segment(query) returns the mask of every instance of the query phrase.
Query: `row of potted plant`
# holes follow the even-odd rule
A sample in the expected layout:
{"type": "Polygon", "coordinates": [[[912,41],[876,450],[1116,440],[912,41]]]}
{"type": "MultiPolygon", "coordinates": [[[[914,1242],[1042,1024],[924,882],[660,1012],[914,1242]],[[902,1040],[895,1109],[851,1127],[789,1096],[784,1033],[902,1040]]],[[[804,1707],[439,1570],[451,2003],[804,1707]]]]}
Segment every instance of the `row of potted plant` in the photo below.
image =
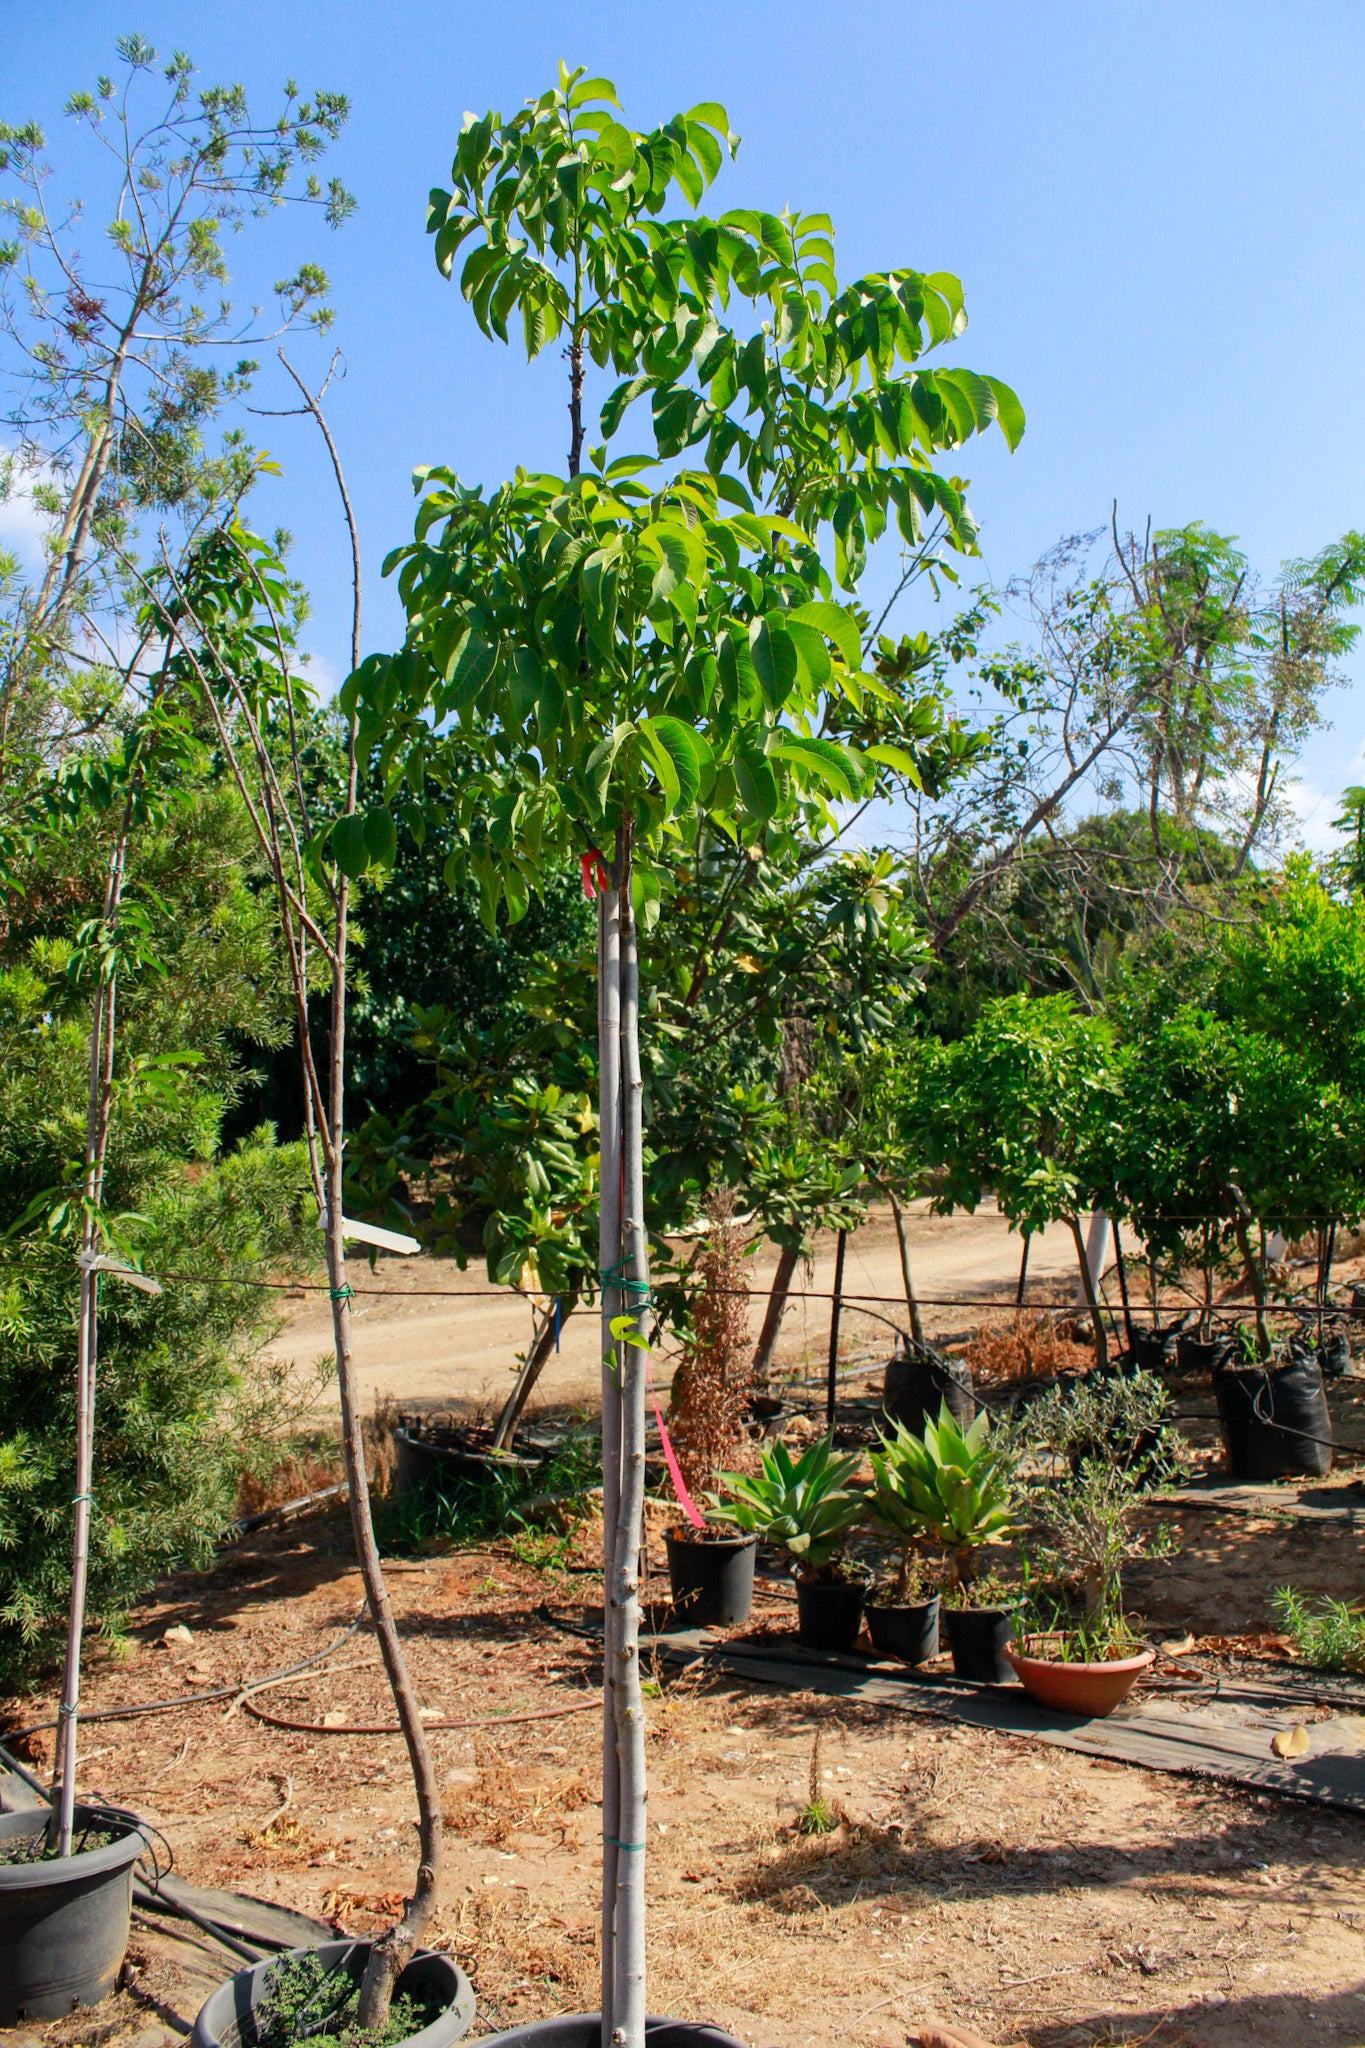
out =
{"type": "Polygon", "coordinates": [[[997,1684],[1015,1675],[1049,1705],[1074,1696],[1081,1712],[1109,1711],[1150,1658],[1123,1611],[1121,1565],[1163,1539],[1137,1530],[1136,1510],[1169,1481],[1176,1467],[1167,1391],[1153,1375],[1100,1375],[1047,1396],[1014,1422],[995,1428],[985,1410],[965,1429],[945,1403],[919,1434],[891,1420],[870,1455],[871,1483],[857,1483],[862,1453],[838,1453],[829,1434],[797,1456],[780,1439],[764,1451],[756,1473],[719,1473],[704,1533],[673,1531],[669,1546],[676,1604],[691,1621],[732,1623],[748,1617],[757,1544],[778,1546],[794,1561],[800,1638],[810,1648],[843,1653],[853,1648],[865,1620],[874,1651],[916,1666],[937,1653],[941,1625],[959,1678],[997,1684]],[[984,1548],[1019,1541],[1022,1560],[1013,1581],[980,1566],[984,1548]],[[860,1532],[881,1546],[880,1570],[851,1545],[860,1532]]]}

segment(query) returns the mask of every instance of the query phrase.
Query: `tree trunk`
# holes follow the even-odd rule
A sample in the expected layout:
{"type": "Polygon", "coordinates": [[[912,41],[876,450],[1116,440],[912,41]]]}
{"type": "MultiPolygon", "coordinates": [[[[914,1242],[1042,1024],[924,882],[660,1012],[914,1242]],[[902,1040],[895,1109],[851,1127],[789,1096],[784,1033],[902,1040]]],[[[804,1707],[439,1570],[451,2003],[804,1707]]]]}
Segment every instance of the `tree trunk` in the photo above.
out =
{"type": "MultiPolygon", "coordinates": [[[[102,1199],[104,1166],[109,1137],[115,1046],[117,983],[113,976],[97,989],[92,1011],[84,1186],[85,1209],[81,1238],[77,1376],[76,1483],[72,1546],[73,1568],[55,1766],[60,1785],[57,1819],[57,1850],[62,1857],[72,1854],[82,1641],[87,1587],[92,1499],[98,1329],[99,1277],[91,1262],[98,1253],[97,1213],[102,1199]]],[[[130,797],[110,863],[103,914],[106,931],[116,932],[124,880],[132,801],[130,797]]]]}
{"type": "Polygon", "coordinates": [[[1019,1273],[1016,1291],[1016,1308],[1021,1309],[1024,1303],[1031,1237],[1029,1233],[1024,1231],[1019,1273]]]}
{"type": "Polygon", "coordinates": [[[773,1357],[791,1285],[800,1254],[799,1248],[782,1247],[754,1357],[752,1370],[755,1387],[761,1392],[767,1388],[773,1357]]]}
{"type": "Polygon", "coordinates": [[[838,1350],[842,1292],[847,1244],[847,1231],[841,1228],[837,1234],[836,1262],[831,1314],[827,1377],[827,1430],[832,1436],[836,1423],[838,1378],[838,1350]]]}
{"type": "Polygon", "coordinates": [[[1085,1300],[1091,1316],[1094,1334],[1096,1366],[1103,1369],[1107,1363],[1107,1346],[1102,1313],[1091,1272],[1086,1245],[1081,1232],[1079,1218],[1073,1215],[1067,1219],[1077,1251],[1085,1300]]]}
{"type": "MultiPolygon", "coordinates": [[[[356,2022],[361,2029],[380,2029],[387,2019],[395,1983],[418,1944],[431,1914],[440,1865],[442,1838],[440,1798],[431,1753],[396,1626],[373,1527],[362,1423],[356,1399],[343,1229],[344,1086],[348,889],[345,877],[339,877],[332,984],[326,1168],[326,1248],[350,1515],[356,1551],[371,1615],[410,1764],[418,1808],[419,1864],[414,1887],[398,1925],[373,1946],[361,1983],[356,2022]]],[[[352,724],[350,809],[355,810],[354,728],[352,724]]]]}
{"type": "Polygon", "coordinates": [[[892,1211],[896,1230],[903,1285],[910,1322],[912,1338],[917,1345],[924,1346],[925,1338],[921,1315],[913,1285],[903,1211],[895,1195],[887,1187],[886,1192],[892,1211]]]}
{"type": "Polygon", "coordinates": [[[645,2048],[645,1931],[646,1769],[643,1702],[639,1664],[639,1582],[645,1482],[646,1383],[651,1315],[648,1245],[644,1214],[643,1086],[639,1044],[639,982],[637,936],[631,900],[628,840],[621,884],[621,1026],[623,1191],[622,1246],[627,1313],[633,1318],[635,1340],[622,1345],[620,1485],[610,1597],[616,1612],[612,1687],[619,1783],[612,2044],[617,2048],[645,2048]]]}
{"type": "Polygon", "coordinates": [[[1266,1312],[1264,1277],[1260,1262],[1253,1251],[1249,1234],[1250,1210],[1240,1189],[1230,1186],[1234,1218],[1234,1228],[1253,1298],[1258,1354],[1263,1361],[1269,1361],[1272,1347],[1266,1312]]]}
{"type": "Polygon", "coordinates": [[[557,1332],[573,1313],[578,1301],[578,1292],[571,1292],[566,1298],[556,1297],[551,1301],[512,1390],[499,1416],[491,1442],[491,1448],[496,1450],[509,1449],[522,1414],[554,1347],[557,1332]]]}
{"type": "Polygon", "coordinates": [[[616,1612],[612,1594],[612,1574],[620,1499],[621,1347],[612,1333],[612,1322],[620,1312],[623,1291],[610,1275],[620,1275],[622,1185],[620,1071],[621,1044],[620,929],[622,850],[619,839],[610,887],[599,896],[599,1129],[600,1133],[599,1256],[601,1287],[601,1362],[603,1501],[603,1635],[601,1992],[602,2048],[611,2048],[615,2003],[616,1914],[620,1794],[614,1703],[616,1612]]]}

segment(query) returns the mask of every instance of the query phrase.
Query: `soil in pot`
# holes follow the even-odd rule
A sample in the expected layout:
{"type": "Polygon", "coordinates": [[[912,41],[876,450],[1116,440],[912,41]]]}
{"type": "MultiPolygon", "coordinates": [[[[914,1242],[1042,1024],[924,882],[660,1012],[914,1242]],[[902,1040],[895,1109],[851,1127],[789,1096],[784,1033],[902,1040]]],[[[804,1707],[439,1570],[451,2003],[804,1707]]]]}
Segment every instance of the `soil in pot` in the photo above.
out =
{"type": "Polygon", "coordinates": [[[1232,1340],[1225,1336],[1204,1340],[1193,1334],[1182,1333],[1176,1344],[1177,1363],[1182,1371],[1192,1373],[1214,1372],[1227,1360],[1232,1348],[1232,1340]]]}
{"type": "Polygon", "coordinates": [[[821,1651],[843,1653],[852,1649],[861,1628],[865,1588],[859,1581],[832,1578],[801,1578],[797,1580],[798,1636],[804,1646],[821,1651]]]}
{"type": "Polygon", "coordinates": [[[752,1607],[757,1537],[705,1536],[701,1533],[678,1529],[665,1534],[672,1599],[677,1621],[685,1625],[735,1625],[748,1620],[752,1607]]]}
{"type": "Polygon", "coordinates": [[[198,2012],[190,2048],[291,2048],[305,2039],[321,2048],[360,2048],[405,2042],[412,2048],[450,2048],[467,2032],[474,2016],[474,1993],[465,1975],[449,1956],[418,1950],[398,1978],[387,2028],[367,2036],[354,2032],[354,2012],[372,1942],[339,1940],[311,1949],[293,1950],[240,1971],[211,1995],[198,2012]]]}
{"type": "Polygon", "coordinates": [[[1152,1665],[1155,1653],[1151,1649],[1101,1662],[1067,1662],[1023,1653],[1010,1644],[1006,1650],[1007,1659],[1029,1694],[1042,1705],[1077,1716],[1094,1718],[1110,1714],[1123,1701],[1140,1675],[1152,1665]]]}
{"type": "Polygon", "coordinates": [[[941,1611],[940,1619],[952,1654],[954,1675],[969,1682],[992,1684],[1008,1683],[1015,1674],[1005,1653],[1012,1634],[1011,1616],[1003,1608],[945,1607],[941,1611]]]}
{"type": "Polygon", "coordinates": [[[927,1347],[913,1346],[893,1357],[886,1365],[882,1406],[889,1417],[917,1436],[922,1434],[926,1420],[936,1420],[944,1401],[957,1422],[964,1428],[970,1425],[976,1413],[970,1368],[963,1361],[951,1360],[927,1347]]]}
{"type": "Polygon", "coordinates": [[[1233,1477],[1254,1481],[1296,1474],[1325,1476],[1332,1468],[1332,1430],[1321,1370],[1315,1357],[1296,1351],[1280,1364],[1226,1364],[1213,1374],[1213,1386],[1218,1406],[1221,1430],[1233,1477]]]}
{"type": "Polygon", "coordinates": [[[148,1846],[134,1816],[109,1809],[76,1806],[76,1853],[66,1859],[42,1853],[48,1817],[45,1809],[0,1815],[0,2026],[65,2017],[75,2006],[95,2004],[113,1991],[128,1943],[133,1867],[148,1846]]]}
{"type": "Polygon", "coordinates": [[[926,1601],[901,1605],[868,1602],[865,1609],[868,1630],[874,1647],[880,1655],[895,1658],[911,1666],[923,1664],[938,1651],[940,1607],[939,1595],[935,1595],[926,1601]]]}

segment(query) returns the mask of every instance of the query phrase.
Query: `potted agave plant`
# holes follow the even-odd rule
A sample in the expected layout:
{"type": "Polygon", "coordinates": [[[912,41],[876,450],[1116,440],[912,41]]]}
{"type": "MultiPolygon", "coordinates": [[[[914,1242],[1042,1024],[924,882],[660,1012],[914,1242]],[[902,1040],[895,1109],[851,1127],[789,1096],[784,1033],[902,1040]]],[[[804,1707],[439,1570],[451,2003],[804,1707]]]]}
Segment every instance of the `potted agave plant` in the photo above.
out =
{"type": "Polygon", "coordinates": [[[1162,1550],[1168,1541],[1165,1530],[1150,1538],[1134,1527],[1135,1512],[1168,1484],[1176,1468],[1176,1441],[1169,1425],[1170,1393],[1155,1375],[1141,1373],[1119,1377],[1092,1377],[1067,1388],[1054,1388],[1026,1414],[1020,1429],[1021,1441],[1050,1460],[1051,1471],[1030,1490],[1046,1538],[1026,1567],[1026,1584],[1007,1656],[1022,1684],[1043,1705],[1080,1715],[1102,1717],[1118,1706],[1154,1659],[1124,1612],[1122,1569],[1128,1559],[1162,1550]],[[1044,1590],[1050,1582],[1057,1590],[1050,1598],[1044,1590]]]}
{"type": "Polygon", "coordinates": [[[922,1664],[938,1652],[940,1595],[925,1584],[924,1563],[919,1551],[928,1534],[922,1509],[912,1493],[911,1478],[918,1470],[917,1455],[923,1444],[903,1424],[893,1421],[890,1435],[879,1435],[880,1450],[872,1453],[873,1488],[867,1502],[867,1520],[895,1546],[896,1562],[894,1573],[875,1589],[877,1597],[867,1599],[865,1611],[870,1637],[877,1651],[912,1665],[922,1664]]]}
{"type": "Polygon", "coordinates": [[[851,1648],[861,1629],[864,1581],[848,1564],[845,1553],[849,1533],[863,1516],[863,1502],[847,1485],[861,1461],[858,1453],[835,1455],[832,1433],[811,1444],[796,1461],[780,1438],[762,1457],[759,1471],[752,1475],[725,1473],[718,1476],[729,1498],[713,1502],[712,1516],[752,1537],[785,1548],[795,1562],[800,1640],[808,1647],[841,1653],[851,1648]]]}
{"type": "MultiPolygon", "coordinates": [[[[894,1491],[904,1527],[915,1517],[932,1542],[948,1554],[948,1581],[941,1604],[941,1620],[951,1649],[955,1675],[979,1683],[1007,1683],[1012,1674],[1004,1652],[1011,1633],[1009,1612],[992,1579],[981,1583],[975,1564],[980,1547],[1014,1535],[1013,1505],[1015,1459],[1007,1442],[991,1433],[991,1418],[984,1409],[964,1431],[944,1401],[936,1421],[927,1421],[920,1437],[900,1428],[892,1439],[883,1439],[882,1459],[894,1458],[894,1491]]],[[[883,1492],[884,1513],[889,1510],[889,1495],[883,1492]]]]}

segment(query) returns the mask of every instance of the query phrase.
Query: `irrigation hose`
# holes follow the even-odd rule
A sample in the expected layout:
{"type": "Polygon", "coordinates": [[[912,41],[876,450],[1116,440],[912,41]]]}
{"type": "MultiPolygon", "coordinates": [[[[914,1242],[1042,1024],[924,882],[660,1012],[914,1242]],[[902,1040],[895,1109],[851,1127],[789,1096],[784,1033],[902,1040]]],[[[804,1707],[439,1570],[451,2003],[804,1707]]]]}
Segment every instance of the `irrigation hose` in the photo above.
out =
{"type": "MultiPolygon", "coordinates": [[[[492,1729],[505,1726],[559,1718],[602,1708],[600,1694],[589,1699],[546,1709],[457,1720],[433,1720],[422,1723],[426,1732],[492,1729]]],[[[272,1728],[315,1735],[337,1736],[350,1735],[399,1735],[403,1732],[398,1724],[343,1724],[329,1725],[305,1722],[273,1715],[247,1701],[244,1710],[255,1719],[272,1728]]]]}
{"type": "MultiPolygon", "coordinates": [[[[246,1704],[252,1694],[312,1668],[334,1655],[362,1625],[368,1610],[367,1602],[344,1633],[323,1650],[278,1672],[259,1679],[193,1694],[81,1712],[81,1724],[138,1717],[232,1699],[246,1704]]],[[[8,1741],[21,1740],[59,1727],[59,1719],[53,1718],[21,1729],[5,1731],[8,1741]]]]}

